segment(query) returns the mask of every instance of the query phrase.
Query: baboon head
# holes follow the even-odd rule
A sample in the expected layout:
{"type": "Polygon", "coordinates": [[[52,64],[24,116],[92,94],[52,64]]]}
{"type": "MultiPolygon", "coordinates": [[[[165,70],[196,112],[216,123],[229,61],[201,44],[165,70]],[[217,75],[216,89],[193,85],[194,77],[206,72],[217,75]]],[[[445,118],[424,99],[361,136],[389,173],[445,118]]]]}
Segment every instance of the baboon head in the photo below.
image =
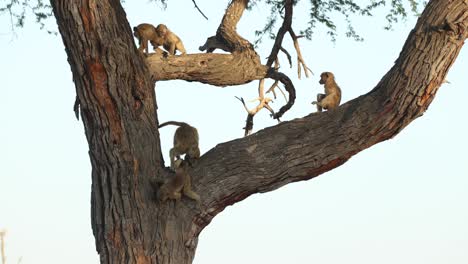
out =
{"type": "Polygon", "coordinates": [[[159,36],[163,38],[167,35],[168,31],[168,30],[167,26],[163,24],[159,24],[156,28],[156,31],[159,36]]]}
{"type": "Polygon", "coordinates": [[[188,166],[189,166],[188,162],[182,159],[178,159],[174,161],[175,168],[176,172],[180,170],[180,171],[184,171],[187,170],[188,166]]]}
{"type": "Polygon", "coordinates": [[[319,82],[320,84],[324,84],[327,83],[327,82],[330,77],[332,81],[334,78],[334,77],[333,73],[329,72],[324,72],[322,73],[321,73],[319,82]]]}

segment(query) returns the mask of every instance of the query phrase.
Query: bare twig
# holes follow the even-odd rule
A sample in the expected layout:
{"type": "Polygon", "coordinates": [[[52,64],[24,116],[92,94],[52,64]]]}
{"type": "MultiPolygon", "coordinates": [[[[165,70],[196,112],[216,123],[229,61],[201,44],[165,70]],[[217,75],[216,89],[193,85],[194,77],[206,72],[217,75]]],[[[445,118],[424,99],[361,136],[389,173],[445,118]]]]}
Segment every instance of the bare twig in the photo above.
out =
{"type": "Polygon", "coordinates": [[[278,89],[282,94],[286,102],[287,100],[287,99],[286,95],[279,85],[279,81],[277,80],[275,80],[275,81],[272,85],[267,91],[266,93],[268,93],[272,92],[274,96],[274,100],[275,99],[277,98],[275,90],[275,88],[279,88],[278,89]]]}
{"type": "Polygon", "coordinates": [[[309,71],[312,75],[314,73],[308,68],[303,59],[298,41],[299,37],[300,38],[304,36],[297,36],[292,28],[290,28],[289,31],[291,37],[293,41],[295,49],[296,49],[297,57],[298,77],[300,80],[301,78],[301,65],[303,68],[307,79],[309,76],[309,71]]]}
{"type": "Polygon", "coordinates": [[[274,114],[273,118],[277,119],[279,122],[279,118],[287,111],[291,108],[294,103],[296,98],[296,94],[294,86],[292,82],[288,76],[284,74],[273,69],[270,69],[268,72],[266,77],[274,80],[283,83],[285,90],[288,92],[289,96],[287,103],[282,107],[281,107],[279,111],[274,114]]]}
{"type": "Polygon", "coordinates": [[[278,81],[275,81],[272,85],[267,91],[266,93],[268,93],[272,92],[274,96],[274,100],[275,99],[277,98],[276,93],[274,89],[274,88],[278,87],[278,81]]]}
{"type": "MultiPolygon", "coordinates": [[[[278,86],[279,82],[280,81],[276,80],[275,81],[272,85],[267,91],[266,93],[268,93],[272,92],[274,96],[274,100],[275,99],[277,98],[275,90],[275,88],[278,88],[282,94],[286,102],[287,102],[287,98],[285,94],[279,85],[278,86]]],[[[279,68],[279,62],[278,58],[276,58],[274,67],[277,71],[279,68]]],[[[286,50],[286,53],[289,57],[290,59],[289,52],[288,54],[286,50]]]]}
{"type": "Polygon", "coordinates": [[[257,98],[253,101],[255,101],[259,100],[260,102],[256,107],[250,110],[248,108],[246,105],[245,100],[241,97],[234,96],[240,101],[241,101],[244,107],[248,114],[253,115],[254,115],[260,111],[261,109],[265,107],[266,108],[273,114],[274,114],[273,110],[267,104],[273,100],[270,98],[265,98],[263,99],[257,98]]]}
{"type": "Polygon", "coordinates": [[[287,56],[288,61],[290,65],[290,68],[292,68],[292,61],[291,56],[287,50],[285,48],[281,47],[280,46],[280,50],[287,56]]]}
{"type": "Polygon", "coordinates": [[[246,136],[250,135],[253,129],[253,119],[256,114],[263,108],[265,108],[270,111],[271,115],[273,116],[275,115],[274,110],[267,104],[272,101],[272,99],[267,97],[254,99],[254,101],[259,101],[259,104],[254,108],[249,110],[247,106],[246,105],[245,100],[241,97],[234,96],[243,104],[243,105],[248,114],[246,120],[246,124],[244,128],[243,128],[245,131],[244,136],[246,136]]]}
{"type": "Polygon", "coordinates": [[[261,79],[259,82],[259,89],[258,87],[259,93],[259,97],[255,98],[250,102],[259,101],[258,105],[254,108],[250,110],[247,107],[244,100],[238,98],[244,105],[244,107],[249,114],[254,115],[259,112],[262,108],[267,108],[274,116],[274,112],[268,105],[268,103],[272,101],[272,99],[264,96],[264,85],[265,79],[261,79]]]}
{"type": "Polygon", "coordinates": [[[195,0],[192,0],[193,4],[194,2],[195,7],[202,15],[207,21],[208,19],[208,18],[201,10],[198,6],[195,0]]]}
{"type": "Polygon", "coordinates": [[[244,107],[248,113],[247,119],[246,120],[246,124],[244,128],[243,128],[245,131],[244,136],[246,136],[250,135],[253,129],[253,119],[254,115],[250,114],[248,109],[243,98],[241,96],[240,98],[236,96],[235,97],[240,101],[241,101],[244,107]]]}

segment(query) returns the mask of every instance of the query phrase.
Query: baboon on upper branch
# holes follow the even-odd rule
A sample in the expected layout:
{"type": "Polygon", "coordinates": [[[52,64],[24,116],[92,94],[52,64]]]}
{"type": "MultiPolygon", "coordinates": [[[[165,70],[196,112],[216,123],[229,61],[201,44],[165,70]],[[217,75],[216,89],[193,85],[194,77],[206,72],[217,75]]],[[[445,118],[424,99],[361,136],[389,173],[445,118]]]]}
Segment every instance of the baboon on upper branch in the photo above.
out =
{"type": "Polygon", "coordinates": [[[145,23],[143,23],[133,28],[134,32],[134,36],[138,39],[139,43],[139,48],[137,49],[141,52],[145,51],[144,52],[147,54],[149,53],[148,44],[148,40],[156,51],[157,47],[163,44],[163,41],[161,37],[157,34],[156,29],[153,25],[145,23]]]}
{"type": "Polygon", "coordinates": [[[168,29],[166,25],[162,24],[159,24],[156,28],[156,32],[161,39],[162,39],[162,43],[158,44],[163,46],[164,49],[169,52],[169,55],[175,55],[176,53],[176,49],[180,51],[182,55],[186,55],[186,51],[183,44],[181,40],[178,36],[168,29]]]}
{"type": "Polygon", "coordinates": [[[168,29],[166,25],[160,24],[156,27],[150,24],[144,23],[134,27],[134,36],[138,39],[140,47],[138,49],[143,52],[143,49],[148,55],[148,40],[150,42],[157,54],[163,52],[157,47],[162,46],[167,51],[169,55],[174,55],[178,49],[183,55],[187,53],[180,38],[168,29]]]}

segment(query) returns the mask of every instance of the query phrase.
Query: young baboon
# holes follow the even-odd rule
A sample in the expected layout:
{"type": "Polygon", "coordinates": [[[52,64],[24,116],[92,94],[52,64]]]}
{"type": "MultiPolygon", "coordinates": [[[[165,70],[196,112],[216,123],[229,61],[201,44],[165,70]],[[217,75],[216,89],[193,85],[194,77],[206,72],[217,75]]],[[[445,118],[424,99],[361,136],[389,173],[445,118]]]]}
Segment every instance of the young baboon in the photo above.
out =
{"type": "Polygon", "coordinates": [[[163,39],[157,34],[156,29],[153,25],[145,23],[143,23],[133,28],[134,32],[134,36],[138,39],[139,43],[139,47],[138,50],[142,52],[144,51],[147,55],[149,53],[148,44],[149,40],[151,44],[155,50],[164,43],[163,39]]]}
{"type": "Polygon", "coordinates": [[[199,142],[199,137],[198,132],[196,128],[191,126],[183,122],[169,121],[162,124],[160,124],[158,128],[168,125],[174,125],[179,126],[175,131],[173,143],[175,145],[170,149],[171,168],[174,169],[174,162],[176,158],[183,154],[186,154],[186,159],[190,162],[200,157],[199,142]]]}
{"type": "Polygon", "coordinates": [[[186,51],[182,42],[180,38],[175,34],[168,29],[166,25],[162,24],[159,24],[156,28],[156,32],[158,36],[162,41],[161,43],[154,43],[157,44],[162,45],[165,50],[169,52],[169,55],[175,55],[176,53],[176,49],[180,51],[182,55],[186,55],[186,51]]]}
{"type": "Polygon", "coordinates": [[[341,99],[341,90],[335,81],[334,74],[330,72],[324,72],[320,75],[320,79],[319,83],[324,85],[325,90],[325,94],[320,94],[322,93],[317,94],[317,101],[313,101],[312,104],[317,104],[317,112],[322,112],[322,108],[328,110],[332,110],[338,107],[340,103],[341,99]]]}
{"type": "Polygon", "coordinates": [[[159,191],[159,200],[163,202],[169,199],[179,200],[183,194],[193,200],[200,201],[200,196],[195,192],[191,188],[191,177],[188,173],[188,162],[183,160],[179,159],[174,162],[175,166],[175,176],[165,182],[161,187],[159,191]]]}

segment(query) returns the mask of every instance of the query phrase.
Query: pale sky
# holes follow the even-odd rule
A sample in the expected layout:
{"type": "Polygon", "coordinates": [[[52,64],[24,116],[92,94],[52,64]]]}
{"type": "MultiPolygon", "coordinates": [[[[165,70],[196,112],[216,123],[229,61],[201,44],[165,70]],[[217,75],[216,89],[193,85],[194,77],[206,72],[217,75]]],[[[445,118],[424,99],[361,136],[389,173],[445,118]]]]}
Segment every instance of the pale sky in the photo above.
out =
{"type": "MultiPolygon", "coordinates": [[[[342,166],[309,181],[291,184],[269,193],[254,195],[235,205],[227,208],[201,233],[194,264],[280,263],[361,264],[389,263],[410,264],[468,264],[468,163],[466,159],[468,127],[466,119],[468,52],[465,46],[446,78],[450,83],[442,86],[427,112],[392,139],[374,146],[358,154],[342,166]]],[[[91,228],[90,209],[91,170],[83,124],[75,119],[73,109],[75,89],[61,37],[48,35],[29,19],[25,29],[17,29],[17,37],[10,32],[9,17],[3,16],[0,21],[0,229],[7,229],[6,242],[7,263],[38,264],[64,264],[99,263],[91,228]]],[[[363,43],[340,37],[334,45],[320,26],[312,41],[300,40],[304,59],[316,75],[298,80],[294,49],[288,36],[284,45],[293,56],[293,68],[289,69],[285,56],[280,53],[281,71],[291,76],[297,91],[297,102],[282,120],[288,120],[304,116],[316,110],[310,103],[323,88],[318,84],[319,74],[324,71],[333,71],[343,92],[343,103],[371,90],[394,63],[409,32],[416,22],[413,17],[395,27],[394,31],[383,31],[384,18],[377,15],[373,18],[355,19],[355,27],[366,38],[363,43]]],[[[234,96],[242,96],[247,99],[256,98],[257,81],[248,85],[222,88],[183,81],[158,82],[156,89],[159,121],[175,120],[188,122],[199,129],[202,153],[220,143],[243,136],[246,113],[234,96]]],[[[156,24],[164,23],[183,40],[188,53],[196,53],[207,37],[214,35],[229,1],[197,1],[210,20],[205,20],[189,2],[170,1],[166,11],[146,1],[127,1],[125,7],[131,27],[144,22],[156,24]]],[[[238,27],[239,34],[250,40],[254,40],[253,30],[261,28],[268,10],[257,7],[244,15],[238,27]]],[[[255,117],[255,131],[276,124],[265,110],[255,117]]],[[[174,128],[163,128],[161,138],[164,155],[167,161],[174,128]]],[[[299,32],[307,20],[307,7],[295,9],[294,29],[299,32]]],[[[264,62],[271,49],[271,41],[265,39],[257,51],[264,62]]],[[[277,109],[285,103],[280,96],[272,106],[277,109]]]]}

